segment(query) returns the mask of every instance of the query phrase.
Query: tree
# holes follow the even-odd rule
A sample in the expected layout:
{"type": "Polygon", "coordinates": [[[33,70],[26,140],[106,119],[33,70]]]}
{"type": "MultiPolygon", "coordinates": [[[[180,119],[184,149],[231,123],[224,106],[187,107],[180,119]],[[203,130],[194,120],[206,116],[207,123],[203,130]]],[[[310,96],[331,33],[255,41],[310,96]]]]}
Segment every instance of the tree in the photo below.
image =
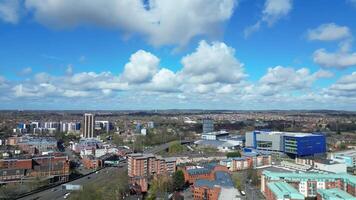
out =
{"type": "Polygon", "coordinates": [[[258,183],[259,179],[257,174],[257,170],[253,169],[254,168],[249,168],[247,172],[247,177],[249,181],[250,179],[250,183],[256,186],[258,185],[258,183]]]}
{"type": "Polygon", "coordinates": [[[148,193],[148,197],[147,198],[148,200],[161,199],[166,199],[166,197],[171,190],[172,186],[172,181],[170,177],[168,176],[158,176],[154,178],[154,179],[151,183],[148,193]]]}
{"type": "Polygon", "coordinates": [[[230,152],[226,153],[226,155],[228,158],[231,157],[241,157],[241,153],[238,151],[234,151],[236,152],[230,152]]]}
{"type": "Polygon", "coordinates": [[[184,186],[185,182],[184,174],[182,170],[177,170],[173,175],[173,188],[176,190],[182,190],[184,186]]]}
{"type": "Polygon", "coordinates": [[[172,142],[174,143],[170,145],[168,150],[169,154],[173,154],[180,153],[184,151],[184,146],[178,142],[172,142]]]}

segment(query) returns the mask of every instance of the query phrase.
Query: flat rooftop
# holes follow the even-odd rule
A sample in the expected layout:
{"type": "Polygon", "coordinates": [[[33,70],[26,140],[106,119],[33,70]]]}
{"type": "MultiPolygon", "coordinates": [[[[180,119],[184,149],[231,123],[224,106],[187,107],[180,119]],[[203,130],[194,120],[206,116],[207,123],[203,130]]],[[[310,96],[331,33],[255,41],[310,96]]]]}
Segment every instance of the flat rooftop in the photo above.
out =
{"type": "Polygon", "coordinates": [[[261,134],[278,135],[282,135],[289,136],[298,137],[315,136],[321,136],[318,134],[313,133],[309,133],[293,132],[288,132],[272,131],[255,131],[261,133],[261,134]]]}
{"type": "Polygon", "coordinates": [[[220,130],[222,131],[216,131],[212,132],[202,133],[202,135],[225,135],[230,133],[224,130],[220,130]]]}
{"type": "Polygon", "coordinates": [[[335,155],[339,156],[343,156],[356,157],[356,150],[348,150],[346,151],[334,152],[335,155]]]}
{"type": "Polygon", "coordinates": [[[328,200],[355,200],[356,198],[350,194],[344,191],[337,188],[332,188],[334,189],[319,189],[317,192],[321,195],[323,199],[328,200]]]}
{"type": "Polygon", "coordinates": [[[305,199],[303,194],[299,193],[296,189],[287,183],[282,181],[280,182],[271,182],[267,184],[268,188],[276,195],[277,199],[284,199],[287,197],[294,200],[303,200],[305,199]]]}
{"type": "Polygon", "coordinates": [[[292,172],[274,172],[266,170],[265,171],[264,169],[263,174],[264,175],[272,180],[281,180],[279,179],[283,178],[286,180],[319,180],[338,179],[342,179],[346,182],[352,183],[352,184],[356,185],[356,176],[355,176],[345,173],[334,174],[330,173],[310,173],[306,172],[304,173],[298,172],[300,173],[292,172]]]}

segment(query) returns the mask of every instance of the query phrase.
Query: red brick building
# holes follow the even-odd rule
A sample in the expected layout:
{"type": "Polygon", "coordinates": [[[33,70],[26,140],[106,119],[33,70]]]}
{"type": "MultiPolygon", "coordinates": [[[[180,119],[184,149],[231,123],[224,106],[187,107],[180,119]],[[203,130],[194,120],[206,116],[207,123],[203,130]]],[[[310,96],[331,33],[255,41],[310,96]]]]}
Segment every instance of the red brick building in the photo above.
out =
{"type": "Polygon", "coordinates": [[[235,188],[231,179],[230,172],[228,168],[224,166],[220,165],[212,164],[208,164],[204,166],[187,166],[183,168],[184,175],[185,181],[192,185],[191,188],[193,195],[194,200],[218,200],[220,197],[224,199],[231,199],[238,195],[237,189],[235,188]],[[229,190],[228,194],[223,194],[223,190],[228,189],[229,190]]]}
{"type": "Polygon", "coordinates": [[[69,172],[69,161],[67,156],[40,156],[40,157],[20,159],[4,159],[0,160],[0,182],[15,182],[20,180],[29,179],[37,177],[44,178],[55,179],[60,181],[64,181],[68,180],[69,172]]]}
{"type": "Polygon", "coordinates": [[[136,184],[141,186],[141,191],[146,192],[148,187],[147,184],[147,178],[150,178],[152,176],[162,174],[170,174],[176,172],[176,162],[175,158],[163,158],[160,156],[156,156],[152,154],[145,154],[138,153],[134,154],[128,154],[128,175],[130,178],[132,184],[136,184]]]}
{"type": "Polygon", "coordinates": [[[87,169],[97,169],[101,167],[103,167],[103,161],[91,155],[87,155],[82,158],[82,160],[83,166],[87,169]]]}

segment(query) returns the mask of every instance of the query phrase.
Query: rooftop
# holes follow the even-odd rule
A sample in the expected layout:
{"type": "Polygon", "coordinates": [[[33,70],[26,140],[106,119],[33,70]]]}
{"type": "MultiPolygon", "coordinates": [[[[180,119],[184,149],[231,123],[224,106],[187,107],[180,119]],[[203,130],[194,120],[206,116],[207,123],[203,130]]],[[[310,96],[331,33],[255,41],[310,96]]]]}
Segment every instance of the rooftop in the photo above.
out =
{"type": "Polygon", "coordinates": [[[267,185],[270,190],[276,195],[277,199],[283,199],[287,197],[291,199],[293,199],[298,200],[296,199],[304,200],[304,195],[300,193],[293,187],[287,183],[285,182],[269,182],[267,185]]]}
{"type": "Polygon", "coordinates": [[[307,133],[295,132],[287,132],[271,131],[254,131],[259,133],[261,134],[278,135],[282,135],[289,136],[298,137],[315,136],[319,136],[320,134],[307,133]]]}
{"type": "Polygon", "coordinates": [[[334,189],[319,189],[317,192],[321,195],[323,199],[328,200],[353,200],[356,198],[354,197],[348,193],[344,191],[337,188],[332,188],[334,189]]]}
{"type": "Polygon", "coordinates": [[[338,156],[346,156],[355,157],[356,155],[356,150],[349,150],[345,151],[335,152],[334,154],[338,156]]]}
{"type": "Polygon", "coordinates": [[[354,176],[344,173],[335,174],[327,173],[310,173],[282,172],[274,172],[266,170],[265,171],[264,169],[263,174],[264,175],[272,180],[279,180],[282,178],[286,180],[316,180],[335,179],[343,179],[343,181],[356,185],[356,176],[354,176]]]}
{"type": "Polygon", "coordinates": [[[220,131],[211,132],[203,133],[203,135],[223,135],[228,134],[230,133],[224,130],[220,130],[220,131]]]}
{"type": "Polygon", "coordinates": [[[212,181],[204,179],[199,179],[193,184],[197,187],[201,187],[203,186],[211,188],[218,187],[233,188],[234,186],[229,173],[222,171],[216,171],[215,174],[215,180],[212,181]]]}

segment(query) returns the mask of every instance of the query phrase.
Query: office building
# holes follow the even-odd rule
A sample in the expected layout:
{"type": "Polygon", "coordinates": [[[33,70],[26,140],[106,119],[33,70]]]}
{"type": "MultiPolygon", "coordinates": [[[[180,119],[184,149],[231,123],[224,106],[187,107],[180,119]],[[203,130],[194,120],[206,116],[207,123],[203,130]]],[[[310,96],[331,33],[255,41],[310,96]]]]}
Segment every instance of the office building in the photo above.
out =
{"type": "Polygon", "coordinates": [[[86,138],[93,138],[94,136],[94,115],[92,114],[85,113],[84,116],[84,122],[83,137],[86,138]]]}
{"type": "Polygon", "coordinates": [[[345,151],[337,152],[330,153],[329,158],[337,162],[344,163],[345,163],[347,167],[356,167],[356,150],[349,150],[345,151]]]}
{"type": "Polygon", "coordinates": [[[212,119],[207,118],[202,120],[203,126],[203,133],[207,133],[215,131],[214,130],[214,124],[212,119]]]}
{"type": "Polygon", "coordinates": [[[326,152],[326,141],[325,136],[320,134],[304,133],[285,132],[265,131],[255,131],[246,133],[246,140],[245,147],[251,147],[255,149],[267,151],[282,152],[295,157],[307,156],[311,156],[317,154],[321,154],[326,152]]]}
{"type": "Polygon", "coordinates": [[[355,197],[356,197],[356,177],[348,174],[343,174],[321,173],[310,173],[298,172],[300,173],[292,172],[275,172],[264,170],[261,177],[261,191],[266,197],[266,192],[268,192],[268,184],[272,182],[284,182],[288,184],[296,189],[302,194],[306,197],[317,197],[317,191],[323,189],[330,189],[337,188],[355,197]]]}
{"type": "Polygon", "coordinates": [[[203,132],[201,136],[201,139],[206,140],[217,140],[227,138],[229,136],[229,132],[228,132],[224,130],[219,130],[221,131],[211,132],[203,132]]]}

